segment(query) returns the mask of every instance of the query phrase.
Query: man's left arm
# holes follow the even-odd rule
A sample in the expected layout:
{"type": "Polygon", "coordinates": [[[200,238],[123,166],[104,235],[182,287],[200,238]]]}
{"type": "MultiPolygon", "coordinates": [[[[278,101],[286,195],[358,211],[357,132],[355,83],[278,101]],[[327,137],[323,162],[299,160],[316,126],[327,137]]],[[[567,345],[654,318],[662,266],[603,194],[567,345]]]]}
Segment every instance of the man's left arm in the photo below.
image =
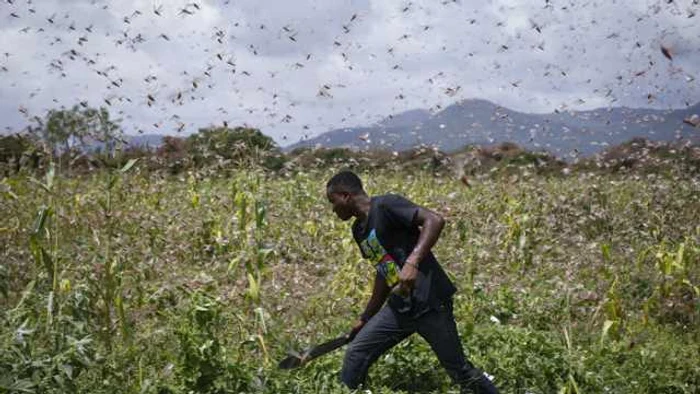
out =
{"type": "Polygon", "coordinates": [[[414,286],[418,273],[418,267],[420,263],[430,251],[437,241],[445,224],[444,218],[440,215],[424,207],[418,207],[413,223],[420,227],[420,234],[416,244],[413,250],[407,258],[400,273],[399,279],[400,279],[401,292],[408,293],[414,286]]]}

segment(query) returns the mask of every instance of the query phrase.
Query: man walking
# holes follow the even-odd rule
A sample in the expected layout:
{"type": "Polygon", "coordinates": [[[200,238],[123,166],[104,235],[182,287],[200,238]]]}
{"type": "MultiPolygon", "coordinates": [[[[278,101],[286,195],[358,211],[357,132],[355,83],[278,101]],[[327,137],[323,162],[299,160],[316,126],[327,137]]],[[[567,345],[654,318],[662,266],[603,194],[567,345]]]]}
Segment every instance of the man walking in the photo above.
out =
{"type": "Polygon", "coordinates": [[[497,389],[485,375],[465,358],[452,312],[452,295],[457,291],[430,250],[439,238],[445,220],[439,215],[396,194],[389,194],[369,197],[364,190],[360,178],[351,171],[342,171],[333,176],[326,184],[327,197],[336,215],[345,222],[353,217],[352,233],[364,257],[376,265],[376,274],[372,294],[364,311],[354,325],[350,335],[352,339],[345,355],[341,376],[342,381],[350,388],[356,388],[365,381],[370,366],[384,353],[404,339],[416,332],[427,341],[454,382],[460,385],[463,393],[488,394],[498,393],[497,389]]]}

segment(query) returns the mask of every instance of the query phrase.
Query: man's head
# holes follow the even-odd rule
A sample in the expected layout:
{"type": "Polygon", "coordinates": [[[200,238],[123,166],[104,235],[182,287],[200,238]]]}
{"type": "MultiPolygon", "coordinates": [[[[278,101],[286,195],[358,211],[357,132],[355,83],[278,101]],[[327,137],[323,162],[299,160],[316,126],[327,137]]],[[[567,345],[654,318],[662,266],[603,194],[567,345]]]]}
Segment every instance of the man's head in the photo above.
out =
{"type": "Polygon", "coordinates": [[[333,210],[341,220],[346,221],[356,214],[357,208],[353,197],[366,195],[359,177],[351,171],[346,170],[340,172],[335,175],[327,182],[326,189],[327,197],[329,201],[333,206],[333,210]]]}

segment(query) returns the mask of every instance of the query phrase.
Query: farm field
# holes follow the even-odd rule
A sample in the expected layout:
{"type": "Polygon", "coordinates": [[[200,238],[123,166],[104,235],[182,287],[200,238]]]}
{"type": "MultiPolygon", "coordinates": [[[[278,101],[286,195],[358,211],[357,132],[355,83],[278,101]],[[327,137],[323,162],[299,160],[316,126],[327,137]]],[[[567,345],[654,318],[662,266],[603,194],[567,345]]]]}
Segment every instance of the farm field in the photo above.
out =
{"type": "MultiPolygon", "coordinates": [[[[173,176],[145,173],[138,162],[120,171],[103,171],[72,177],[50,172],[37,178],[15,174],[1,181],[0,207],[0,393],[347,393],[337,378],[344,352],[336,351],[294,371],[276,369],[288,350],[302,348],[347,332],[369,297],[373,266],[363,260],[350,234],[350,225],[335,218],[325,197],[324,183],[339,167],[279,175],[255,168],[241,169],[225,177],[203,170],[173,176]]],[[[369,194],[399,193],[442,214],[448,222],[434,251],[458,287],[454,315],[469,359],[493,376],[502,393],[700,393],[700,179],[673,169],[650,174],[610,174],[580,171],[565,174],[480,178],[467,187],[457,180],[423,171],[360,171],[369,194]]],[[[424,340],[415,335],[382,357],[370,371],[369,389],[373,393],[457,393],[424,340]]]]}

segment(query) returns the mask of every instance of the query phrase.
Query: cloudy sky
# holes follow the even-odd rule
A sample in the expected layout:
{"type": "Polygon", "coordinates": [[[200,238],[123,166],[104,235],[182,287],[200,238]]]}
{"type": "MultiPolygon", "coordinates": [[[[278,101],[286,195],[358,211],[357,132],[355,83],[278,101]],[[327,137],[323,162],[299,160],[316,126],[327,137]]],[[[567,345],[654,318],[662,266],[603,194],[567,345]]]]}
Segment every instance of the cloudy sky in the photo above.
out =
{"type": "Polygon", "coordinates": [[[336,128],[372,124],[388,115],[415,108],[437,110],[462,99],[483,98],[518,111],[544,113],[559,109],[583,110],[611,106],[681,108],[700,101],[700,0],[602,0],[598,1],[522,0],[356,0],[191,0],[0,0],[0,127],[4,132],[21,130],[36,116],[43,117],[50,108],[70,107],[81,102],[94,107],[106,106],[114,117],[121,119],[126,134],[147,133],[187,134],[213,124],[246,125],[259,128],[283,145],[336,128]]]}

